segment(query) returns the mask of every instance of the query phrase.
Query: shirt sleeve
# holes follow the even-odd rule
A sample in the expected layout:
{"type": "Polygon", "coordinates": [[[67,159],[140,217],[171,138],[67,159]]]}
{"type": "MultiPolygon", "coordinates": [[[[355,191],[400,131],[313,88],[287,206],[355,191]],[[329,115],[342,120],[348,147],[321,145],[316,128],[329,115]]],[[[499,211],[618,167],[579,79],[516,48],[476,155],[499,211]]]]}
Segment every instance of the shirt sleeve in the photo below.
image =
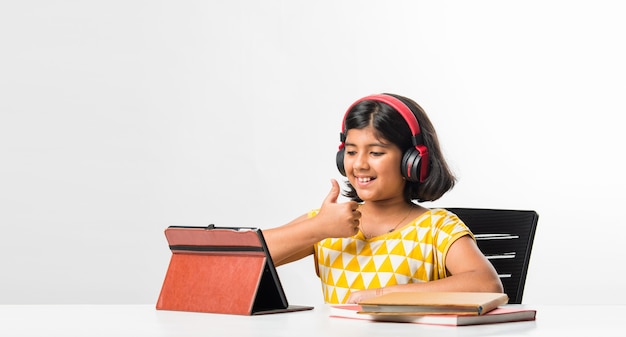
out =
{"type": "Polygon", "coordinates": [[[443,209],[433,210],[432,231],[434,239],[436,253],[438,278],[442,278],[450,276],[446,268],[446,258],[450,247],[455,241],[464,236],[470,236],[474,241],[475,239],[473,234],[461,219],[455,214],[443,209]]]}

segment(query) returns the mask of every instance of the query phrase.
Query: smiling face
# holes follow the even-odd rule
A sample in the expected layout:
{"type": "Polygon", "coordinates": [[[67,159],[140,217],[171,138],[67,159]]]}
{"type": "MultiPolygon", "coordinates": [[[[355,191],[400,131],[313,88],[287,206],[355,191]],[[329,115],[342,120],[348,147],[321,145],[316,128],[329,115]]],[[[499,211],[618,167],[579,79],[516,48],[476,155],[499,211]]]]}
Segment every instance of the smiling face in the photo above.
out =
{"type": "Polygon", "coordinates": [[[351,129],[346,132],[344,164],[347,177],[361,199],[366,202],[391,201],[403,200],[403,190],[406,182],[401,175],[400,164],[402,156],[401,150],[394,144],[377,136],[373,127],[370,126],[362,129],[351,129]]]}

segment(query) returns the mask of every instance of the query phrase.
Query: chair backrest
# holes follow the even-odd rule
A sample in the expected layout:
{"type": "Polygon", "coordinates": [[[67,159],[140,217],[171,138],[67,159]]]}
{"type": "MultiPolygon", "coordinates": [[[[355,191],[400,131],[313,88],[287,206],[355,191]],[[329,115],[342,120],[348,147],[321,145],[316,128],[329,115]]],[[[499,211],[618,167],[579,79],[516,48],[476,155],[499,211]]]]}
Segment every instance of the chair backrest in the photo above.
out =
{"type": "Polygon", "coordinates": [[[478,247],[494,266],[499,275],[503,285],[504,291],[509,297],[509,304],[521,304],[535,232],[538,220],[538,215],[535,211],[527,210],[484,209],[476,208],[452,208],[447,209],[457,215],[470,229],[475,235],[478,247]]]}

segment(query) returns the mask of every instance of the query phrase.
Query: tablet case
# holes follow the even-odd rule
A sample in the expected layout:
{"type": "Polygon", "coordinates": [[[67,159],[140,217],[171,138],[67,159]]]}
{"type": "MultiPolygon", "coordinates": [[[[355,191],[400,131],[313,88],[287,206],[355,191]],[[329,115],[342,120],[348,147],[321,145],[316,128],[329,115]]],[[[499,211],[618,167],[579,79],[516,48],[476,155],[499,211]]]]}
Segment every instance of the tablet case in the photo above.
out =
{"type": "Polygon", "coordinates": [[[309,306],[293,306],[289,305],[260,229],[256,228],[211,227],[171,226],[164,231],[172,254],[169,265],[156,306],[157,310],[168,310],[245,315],[253,315],[306,310],[314,309],[309,306]]]}

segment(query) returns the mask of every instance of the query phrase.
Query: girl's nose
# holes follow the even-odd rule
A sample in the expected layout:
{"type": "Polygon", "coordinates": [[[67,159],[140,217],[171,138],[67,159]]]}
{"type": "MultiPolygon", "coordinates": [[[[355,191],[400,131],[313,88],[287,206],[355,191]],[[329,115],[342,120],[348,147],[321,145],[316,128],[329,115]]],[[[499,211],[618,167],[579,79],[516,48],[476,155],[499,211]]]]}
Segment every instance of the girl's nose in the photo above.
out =
{"type": "Polygon", "coordinates": [[[357,170],[367,169],[368,167],[368,159],[366,154],[360,153],[356,156],[356,157],[354,161],[354,169],[357,170]]]}

